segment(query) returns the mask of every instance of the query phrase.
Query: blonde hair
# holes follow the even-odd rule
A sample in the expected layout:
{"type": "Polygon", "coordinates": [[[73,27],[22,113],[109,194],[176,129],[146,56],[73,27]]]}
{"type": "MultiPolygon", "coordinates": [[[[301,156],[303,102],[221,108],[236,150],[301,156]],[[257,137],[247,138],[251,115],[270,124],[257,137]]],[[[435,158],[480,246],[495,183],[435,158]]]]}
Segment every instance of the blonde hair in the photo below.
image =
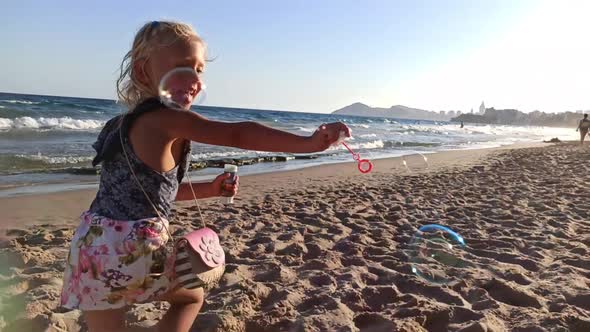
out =
{"type": "Polygon", "coordinates": [[[131,50],[127,52],[122,61],[120,68],[120,74],[117,80],[116,85],[119,102],[126,105],[130,111],[138,104],[145,99],[154,94],[148,86],[137,80],[134,70],[134,65],[139,61],[143,61],[143,66],[150,57],[150,55],[156,48],[168,46],[179,40],[194,41],[201,43],[203,47],[207,47],[191,25],[185,23],[170,21],[153,21],[145,24],[137,33],[134,39],[131,50]]]}

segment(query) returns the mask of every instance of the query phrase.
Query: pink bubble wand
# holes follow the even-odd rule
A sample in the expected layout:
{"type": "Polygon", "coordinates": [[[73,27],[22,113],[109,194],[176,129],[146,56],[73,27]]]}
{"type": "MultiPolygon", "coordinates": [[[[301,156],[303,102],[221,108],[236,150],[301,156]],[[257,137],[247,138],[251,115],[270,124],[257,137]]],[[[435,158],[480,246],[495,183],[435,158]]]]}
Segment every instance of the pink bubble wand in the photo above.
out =
{"type": "MultiPolygon", "coordinates": [[[[349,128],[349,136],[347,137],[345,131],[340,131],[338,140],[331,145],[336,146],[341,143],[353,156],[353,160],[359,164],[357,166],[359,171],[364,174],[371,172],[373,168],[373,164],[367,159],[361,159],[360,154],[353,151],[344,141],[345,140],[351,137],[349,128]]],[[[319,129],[326,129],[326,125],[322,125],[319,129]]]]}
{"type": "Polygon", "coordinates": [[[370,160],[366,159],[361,159],[360,155],[359,153],[355,153],[345,142],[339,142],[352,154],[353,158],[358,164],[357,166],[359,171],[364,174],[371,172],[373,168],[373,165],[370,160]]]}

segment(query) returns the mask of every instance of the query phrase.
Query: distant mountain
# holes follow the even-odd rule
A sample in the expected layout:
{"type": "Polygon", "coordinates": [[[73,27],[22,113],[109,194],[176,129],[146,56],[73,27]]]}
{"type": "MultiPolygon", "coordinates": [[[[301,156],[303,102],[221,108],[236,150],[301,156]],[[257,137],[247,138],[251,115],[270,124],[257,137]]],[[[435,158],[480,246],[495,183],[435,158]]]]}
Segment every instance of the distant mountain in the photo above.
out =
{"type": "Polygon", "coordinates": [[[513,109],[501,109],[487,108],[483,115],[473,114],[463,114],[450,120],[460,122],[461,121],[473,123],[496,124],[525,125],[541,126],[564,127],[576,127],[583,114],[571,112],[555,113],[547,113],[536,111],[530,113],[526,113],[513,109]]]}
{"type": "Polygon", "coordinates": [[[378,117],[423,120],[432,120],[443,121],[448,120],[452,117],[443,113],[417,109],[401,105],[397,105],[387,108],[371,107],[362,103],[358,102],[342,108],[331,113],[333,114],[348,115],[372,117],[378,117]]]}

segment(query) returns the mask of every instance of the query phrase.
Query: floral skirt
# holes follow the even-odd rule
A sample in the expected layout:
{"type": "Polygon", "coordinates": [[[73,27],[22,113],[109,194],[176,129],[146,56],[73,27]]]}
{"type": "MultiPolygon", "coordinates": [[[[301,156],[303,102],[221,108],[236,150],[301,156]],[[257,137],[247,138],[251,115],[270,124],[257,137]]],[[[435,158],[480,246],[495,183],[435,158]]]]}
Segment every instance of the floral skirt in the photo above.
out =
{"type": "Polygon", "coordinates": [[[154,218],[132,221],[114,220],[86,212],[81,215],[81,222],[73,236],[64,275],[64,281],[61,297],[61,305],[66,308],[86,311],[116,309],[132,304],[150,301],[174,288],[175,284],[173,279],[174,267],[174,257],[166,247],[169,237],[165,227],[168,227],[168,220],[154,218]]]}

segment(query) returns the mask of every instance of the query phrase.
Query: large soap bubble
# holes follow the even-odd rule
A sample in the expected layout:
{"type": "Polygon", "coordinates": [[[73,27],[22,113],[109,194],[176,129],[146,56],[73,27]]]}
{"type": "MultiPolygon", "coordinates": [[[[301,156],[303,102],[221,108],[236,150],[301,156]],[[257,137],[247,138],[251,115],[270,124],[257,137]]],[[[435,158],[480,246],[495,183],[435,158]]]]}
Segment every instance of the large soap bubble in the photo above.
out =
{"type": "Polygon", "coordinates": [[[187,67],[180,67],[172,70],[164,75],[162,78],[158,88],[160,100],[169,108],[181,110],[188,110],[194,104],[199,104],[203,102],[205,95],[205,86],[202,82],[198,74],[194,69],[187,67]]]}
{"type": "Polygon", "coordinates": [[[412,272],[421,278],[431,283],[440,284],[445,284],[461,278],[462,272],[462,268],[468,266],[466,258],[465,243],[464,239],[457,233],[445,226],[434,224],[429,224],[421,227],[412,238],[409,245],[409,259],[411,264],[412,272]]]}

